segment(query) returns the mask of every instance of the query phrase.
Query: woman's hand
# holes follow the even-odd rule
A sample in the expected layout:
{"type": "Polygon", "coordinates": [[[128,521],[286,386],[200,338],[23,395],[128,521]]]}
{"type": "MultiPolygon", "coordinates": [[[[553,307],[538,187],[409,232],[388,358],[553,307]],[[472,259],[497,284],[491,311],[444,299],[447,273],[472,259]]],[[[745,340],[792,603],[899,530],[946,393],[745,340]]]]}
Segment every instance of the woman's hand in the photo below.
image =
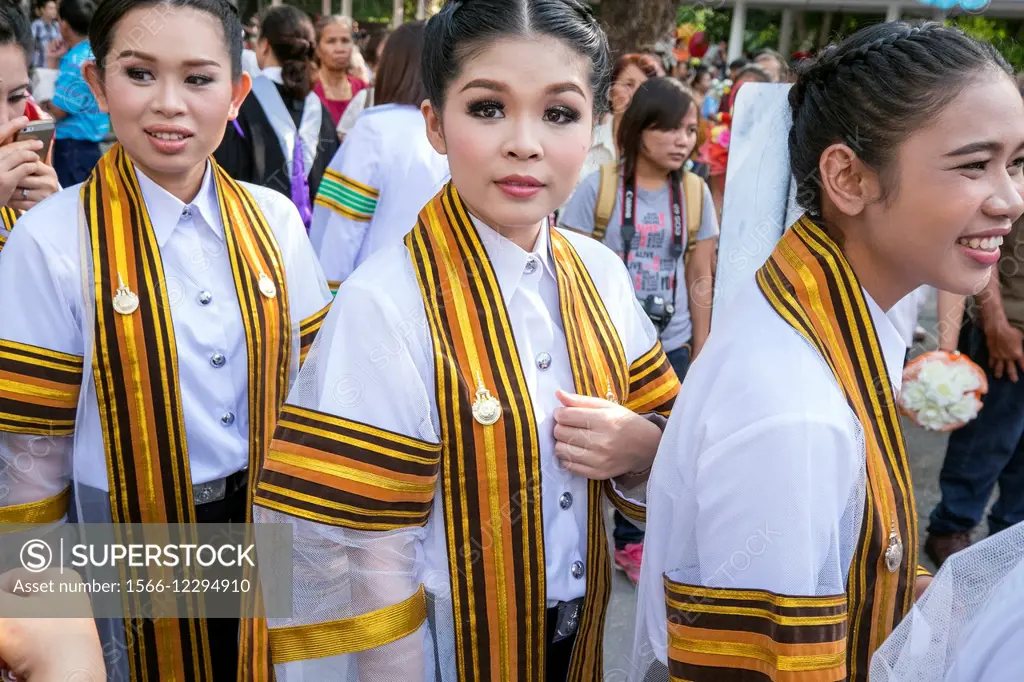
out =
{"type": "MultiPolygon", "coordinates": [[[[35,165],[39,160],[38,151],[42,149],[43,145],[41,141],[33,139],[21,141],[13,141],[0,146],[0,206],[7,206],[21,181],[35,170],[35,165]]],[[[13,139],[14,135],[30,122],[26,117],[18,117],[0,126],[0,142],[13,139]]]]}
{"type": "Polygon", "coordinates": [[[661,430],[654,424],[624,407],[610,401],[558,391],[556,395],[564,406],[555,410],[555,453],[566,471],[594,480],[612,479],[627,473],[648,469],[653,462],[662,434],[661,430]]]}
{"type": "Polygon", "coordinates": [[[7,205],[12,208],[24,211],[29,210],[44,199],[60,190],[60,186],[56,172],[52,167],[40,161],[36,161],[34,172],[22,179],[7,205]]]}
{"type": "Polygon", "coordinates": [[[35,593],[25,596],[17,592],[18,584],[61,583],[81,583],[81,578],[73,571],[60,572],[54,569],[41,573],[31,573],[23,569],[15,569],[0,576],[0,667],[10,670],[21,682],[103,682],[106,678],[102,649],[91,612],[89,597],[84,591],[70,591],[55,594],[35,593]],[[57,618],[25,616],[36,613],[69,613],[77,616],[57,618]]]}

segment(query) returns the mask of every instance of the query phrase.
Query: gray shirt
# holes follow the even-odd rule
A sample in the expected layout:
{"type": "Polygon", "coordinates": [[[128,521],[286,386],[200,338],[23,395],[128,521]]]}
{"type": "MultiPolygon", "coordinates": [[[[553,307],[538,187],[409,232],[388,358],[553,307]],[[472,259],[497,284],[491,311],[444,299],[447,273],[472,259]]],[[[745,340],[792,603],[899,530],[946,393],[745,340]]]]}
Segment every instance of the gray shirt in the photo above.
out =
{"type": "MultiPolygon", "coordinates": [[[[638,188],[635,218],[635,233],[627,265],[638,297],[642,300],[653,293],[668,300],[672,298],[673,280],[677,282],[674,302],[675,313],[667,328],[661,333],[661,341],[667,352],[675,350],[691,340],[692,326],[685,275],[684,257],[680,256],[674,263],[671,254],[672,235],[669,186],[667,182],[662,188],[654,191],[638,188]]],[[[560,225],[583,233],[592,233],[594,228],[594,213],[601,173],[597,171],[585,178],[579,185],[559,219],[560,225]]],[[[622,190],[621,181],[617,189],[616,200],[603,242],[622,257],[623,253],[621,230],[622,211],[621,206],[622,190]]],[[[696,236],[697,242],[714,238],[720,233],[711,192],[705,185],[701,225],[696,236]]],[[[683,208],[684,224],[683,240],[684,252],[688,235],[685,219],[687,211],[683,208]]]]}

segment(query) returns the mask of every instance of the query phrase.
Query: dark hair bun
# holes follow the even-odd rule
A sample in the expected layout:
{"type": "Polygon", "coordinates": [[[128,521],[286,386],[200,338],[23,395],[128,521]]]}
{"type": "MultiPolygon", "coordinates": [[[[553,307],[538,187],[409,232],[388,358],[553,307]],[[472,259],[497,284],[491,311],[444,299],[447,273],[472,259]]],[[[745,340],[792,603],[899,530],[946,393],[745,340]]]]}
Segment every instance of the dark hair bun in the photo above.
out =
{"type": "Polygon", "coordinates": [[[920,129],[954,99],[966,83],[988,69],[1013,73],[993,47],[969,37],[958,29],[935,23],[886,22],[862,29],[837,45],[830,45],[820,55],[797,66],[797,81],[788,95],[794,121],[789,137],[791,164],[798,187],[797,200],[812,215],[821,215],[821,193],[818,168],[822,152],[834,143],[847,143],[865,164],[884,175],[889,171],[897,149],[914,131],[920,129]]]}
{"type": "Polygon", "coordinates": [[[423,81],[431,103],[440,110],[443,106],[447,89],[460,73],[463,62],[478,50],[497,39],[514,36],[543,35],[559,39],[591,64],[590,85],[593,93],[595,117],[607,112],[610,80],[611,60],[607,38],[589,7],[580,0],[454,0],[445,4],[441,11],[429,20],[426,27],[422,65],[423,81]]]}
{"type": "Polygon", "coordinates": [[[285,87],[295,98],[302,99],[311,91],[315,52],[315,32],[311,21],[307,15],[296,7],[288,5],[270,7],[262,16],[261,23],[260,37],[268,42],[272,51],[282,68],[282,80],[285,87]]]}

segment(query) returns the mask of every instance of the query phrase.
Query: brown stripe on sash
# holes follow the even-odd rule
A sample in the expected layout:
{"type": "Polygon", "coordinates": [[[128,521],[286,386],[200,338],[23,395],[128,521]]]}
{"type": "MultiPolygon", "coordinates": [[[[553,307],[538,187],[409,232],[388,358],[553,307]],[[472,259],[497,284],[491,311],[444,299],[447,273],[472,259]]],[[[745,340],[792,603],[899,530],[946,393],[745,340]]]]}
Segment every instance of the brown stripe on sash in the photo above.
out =
{"type": "Polygon", "coordinates": [[[665,576],[664,583],[667,610],[668,660],[670,679],[703,680],[763,680],[803,682],[846,680],[847,600],[845,595],[818,597],[790,597],[760,590],[715,589],[678,583],[665,576]]]}
{"type": "Polygon", "coordinates": [[[316,522],[362,530],[384,531],[425,524],[432,506],[438,474],[441,444],[432,444],[317,411],[286,405],[281,413],[276,434],[256,494],[256,504],[316,522]]]}
{"type": "Polygon", "coordinates": [[[321,310],[308,318],[300,322],[300,365],[304,364],[313,343],[323,324],[330,309],[330,303],[321,310]]]}
{"type": "Polygon", "coordinates": [[[66,436],[73,435],[83,374],[83,358],[21,343],[0,339],[0,431],[41,436],[66,436]]]}
{"type": "MultiPolygon", "coordinates": [[[[558,230],[551,230],[551,245],[558,282],[560,304],[576,392],[581,394],[621,401],[625,399],[629,392],[628,365],[623,347],[598,290],[579,255],[566,238],[558,230]]],[[[587,590],[568,680],[575,682],[598,679],[603,675],[603,648],[605,616],[611,589],[610,559],[603,516],[605,481],[588,481],[588,498],[587,590]]],[[[630,510],[630,515],[635,518],[643,512],[630,510]]]]}
{"type": "Polygon", "coordinates": [[[847,591],[850,613],[848,671],[850,680],[866,680],[870,657],[910,607],[916,567],[916,514],[904,441],[889,376],[867,303],[856,277],[838,246],[815,223],[804,217],[788,232],[757,276],[758,285],[774,309],[819,351],[827,362],[864,429],[868,479],[862,527],[849,574],[847,591]],[[885,554],[893,529],[904,544],[900,568],[894,573],[887,570],[885,554]]]}
{"type": "Polygon", "coordinates": [[[8,239],[7,233],[13,230],[15,223],[22,214],[22,212],[5,206],[0,208],[0,250],[1,252],[8,239]]]}
{"type": "Polygon", "coordinates": [[[680,389],[680,382],[659,340],[654,347],[631,365],[629,371],[629,391],[625,406],[637,414],[657,413],[665,416],[669,415],[680,389]]]}

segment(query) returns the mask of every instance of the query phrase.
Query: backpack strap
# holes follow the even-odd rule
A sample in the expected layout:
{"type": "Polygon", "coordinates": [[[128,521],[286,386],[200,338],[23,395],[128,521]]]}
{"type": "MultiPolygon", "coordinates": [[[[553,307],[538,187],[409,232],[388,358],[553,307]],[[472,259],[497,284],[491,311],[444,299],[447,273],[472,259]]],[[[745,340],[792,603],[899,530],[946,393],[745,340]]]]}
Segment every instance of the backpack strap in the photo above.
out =
{"type": "Polygon", "coordinates": [[[594,208],[594,228],[591,236],[598,241],[603,241],[607,226],[611,218],[616,199],[616,191],[618,183],[618,162],[609,162],[600,166],[600,177],[597,198],[594,208]]]}
{"type": "Polygon", "coordinates": [[[684,258],[684,265],[688,266],[688,262],[696,243],[696,238],[702,222],[703,215],[704,193],[703,189],[705,184],[702,178],[692,172],[683,172],[683,191],[686,210],[687,232],[687,243],[684,258]]]}

